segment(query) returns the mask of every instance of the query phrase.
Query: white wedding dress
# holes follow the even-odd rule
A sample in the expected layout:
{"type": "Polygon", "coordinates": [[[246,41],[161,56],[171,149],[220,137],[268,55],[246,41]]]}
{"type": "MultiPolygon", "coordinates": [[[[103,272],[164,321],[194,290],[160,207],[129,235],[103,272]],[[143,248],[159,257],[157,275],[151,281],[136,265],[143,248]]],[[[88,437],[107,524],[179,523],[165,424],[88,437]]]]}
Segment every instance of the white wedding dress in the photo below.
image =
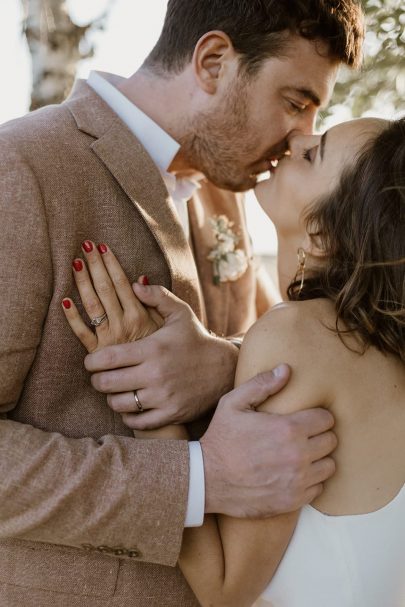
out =
{"type": "Polygon", "coordinates": [[[405,484],[395,498],[384,507],[372,513],[355,515],[335,516],[325,515],[308,505],[303,508],[295,531],[284,557],[268,587],[253,607],[405,607],[405,484]]]}

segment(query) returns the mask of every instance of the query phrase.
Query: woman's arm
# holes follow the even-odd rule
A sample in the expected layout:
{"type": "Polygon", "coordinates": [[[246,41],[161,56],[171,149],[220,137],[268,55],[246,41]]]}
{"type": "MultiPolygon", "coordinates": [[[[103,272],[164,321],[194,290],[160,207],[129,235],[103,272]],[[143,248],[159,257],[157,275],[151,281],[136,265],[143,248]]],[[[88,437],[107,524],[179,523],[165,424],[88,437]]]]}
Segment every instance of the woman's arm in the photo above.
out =
{"type": "MultiPolygon", "coordinates": [[[[203,527],[185,531],[179,563],[184,575],[203,607],[250,607],[270,581],[282,557],[291,537],[299,514],[295,512],[265,520],[244,520],[221,516],[207,516],[203,527]]],[[[244,340],[239,359],[236,381],[237,385],[283,361],[291,365],[294,374],[287,387],[261,407],[261,413],[252,411],[252,415],[272,413],[288,413],[326,402],[321,388],[317,389],[316,372],[305,356],[305,343],[301,343],[301,320],[296,312],[298,304],[283,304],[264,316],[248,333],[244,340]],[[312,376],[309,383],[309,372],[312,376]]]]}

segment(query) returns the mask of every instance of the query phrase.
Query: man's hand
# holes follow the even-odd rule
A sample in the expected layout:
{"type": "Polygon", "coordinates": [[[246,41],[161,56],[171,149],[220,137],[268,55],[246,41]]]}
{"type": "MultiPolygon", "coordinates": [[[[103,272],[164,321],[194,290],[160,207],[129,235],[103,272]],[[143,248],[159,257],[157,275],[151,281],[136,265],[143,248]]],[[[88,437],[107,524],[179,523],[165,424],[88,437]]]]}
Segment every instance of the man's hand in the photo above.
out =
{"type": "Polygon", "coordinates": [[[122,414],[125,424],[136,430],[147,430],[174,423],[188,422],[198,418],[215,406],[221,396],[232,388],[239,349],[225,340],[210,335],[197,318],[189,306],[164,288],[157,286],[146,286],[135,283],[133,288],[138,299],[147,306],[155,308],[164,320],[164,326],[150,336],[135,342],[107,347],[86,357],[85,366],[92,374],[92,383],[95,389],[108,395],[108,404],[113,410],[122,414]],[[136,414],[137,409],[133,393],[134,389],[144,410],[143,414],[136,414]]]}
{"type": "Polygon", "coordinates": [[[330,431],[334,423],[332,415],[324,409],[311,409],[288,415],[280,415],[254,411],[256,407],[284,387],[289,378],[290,371],[288,365],[281,365],[275,371],[263,373],[235,389],[221,399],[208,429],[200,441],[203,452],[206,486],[206,513],[220,513],[236,517],[260,518],[296,510],[317,497],[323,491],[322,483],[335,472],[335,462],[328,456],[337,446],[336,435],[330,431]]]}

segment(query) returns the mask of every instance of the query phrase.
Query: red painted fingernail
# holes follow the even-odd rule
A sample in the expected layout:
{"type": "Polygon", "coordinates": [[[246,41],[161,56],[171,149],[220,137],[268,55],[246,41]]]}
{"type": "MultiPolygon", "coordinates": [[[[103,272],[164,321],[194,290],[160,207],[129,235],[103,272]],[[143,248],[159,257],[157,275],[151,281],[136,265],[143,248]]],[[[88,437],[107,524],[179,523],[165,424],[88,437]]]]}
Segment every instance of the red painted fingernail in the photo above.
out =
{"type": "Polygon", "coordinates": [[[93,245],[91,241],[87,240],[85,240],[82,244],[82,248],[86,251],[84,252],[90,253],[93,249],[93,245]]]}
{"type": "Polygon", "coordinates": [[[62,302],[64,308],[66,309],[70,309],[71,307],[71,301],[68,299],[64,299],[62,302]]]}
{"type": "Polygon", "coordinates": [[[107,245],[103,244],[99,244],[97,248],[101,254],[105,254],[108,250],[108,249],[107,245]]]}
{"type": "Polygon", "coordinates": [[[78,272],[82,270],[83,268],[83,262],[79,259],[77,259],[73,261],[73,264],[72,264],[75,270],[76,271],[78,272]]]}
{"type": "Polygon", "coordinates": [[[142,278],[142,283],[145,287],[146,286],[150,284],[149,281],[148,276],[144,275],[142,278]]]}

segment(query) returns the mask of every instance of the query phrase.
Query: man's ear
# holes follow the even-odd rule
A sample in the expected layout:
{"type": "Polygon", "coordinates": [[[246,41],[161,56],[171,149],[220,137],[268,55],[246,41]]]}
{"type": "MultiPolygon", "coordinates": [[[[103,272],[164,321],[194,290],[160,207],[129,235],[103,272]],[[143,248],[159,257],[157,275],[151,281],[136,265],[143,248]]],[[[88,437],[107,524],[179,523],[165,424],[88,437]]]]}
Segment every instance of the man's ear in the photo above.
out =
{"type": "Polygon", "coordinates": [[[238,59],[232,43],[228,35],[221,31],[211,31],[202,36],[197,43],[194,52],[192,60],[192,64],[195,76],[199,85],[203,91],[209,94],[214,94],[217,90],[220,79],[226,72],[226,66],[238,59]]]}

